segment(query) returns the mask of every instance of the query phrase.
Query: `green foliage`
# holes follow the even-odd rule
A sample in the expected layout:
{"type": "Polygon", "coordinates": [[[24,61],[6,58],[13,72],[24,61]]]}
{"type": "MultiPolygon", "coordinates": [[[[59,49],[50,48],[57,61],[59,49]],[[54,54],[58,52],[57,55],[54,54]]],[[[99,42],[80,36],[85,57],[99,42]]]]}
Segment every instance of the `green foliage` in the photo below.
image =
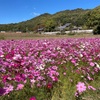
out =
{"type": "Polygon", "coordinates": [[[66,33],[64,32],[59,32],[61,33],[56,33],[56,35],[66,35],[66,33]]]}
{"type": "Polygon", "coordinates": [[[45,31],[54,31],[55,30],[56,22],[52,19],[50,19],[46,21],[45,26],[45,31]]]}
{"type": "Polygon", "coordinates": [[[72,36],[76,34],[75,32],[71,32],[67,34],[70,36],[72,36]]]}
{"type": "Polygon", "coordinates": [[[100,22],[100,14],[99,16],[100,12],[100,6],[96,7],[95,9],[91,10],[87,13],[87,22],[86,23],[87,27],[92,28],[99,24],[100,22]]]}
{"type": "Polygon", "coordinates": [[[100,24],[98,25],[94,28],[93,33],[95,35],[100,34],[100,24]]]}

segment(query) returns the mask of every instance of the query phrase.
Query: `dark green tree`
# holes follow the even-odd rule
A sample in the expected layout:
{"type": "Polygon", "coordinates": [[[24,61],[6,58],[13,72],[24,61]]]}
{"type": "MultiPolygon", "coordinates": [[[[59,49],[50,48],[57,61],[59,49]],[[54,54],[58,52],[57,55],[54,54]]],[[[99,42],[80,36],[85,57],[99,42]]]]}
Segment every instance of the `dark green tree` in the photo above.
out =
{"type": "Polygon", "coordinates": [[[93,34],[96,35],[100,34],[100,24],[96,26],[93,31],[93,34]]]}

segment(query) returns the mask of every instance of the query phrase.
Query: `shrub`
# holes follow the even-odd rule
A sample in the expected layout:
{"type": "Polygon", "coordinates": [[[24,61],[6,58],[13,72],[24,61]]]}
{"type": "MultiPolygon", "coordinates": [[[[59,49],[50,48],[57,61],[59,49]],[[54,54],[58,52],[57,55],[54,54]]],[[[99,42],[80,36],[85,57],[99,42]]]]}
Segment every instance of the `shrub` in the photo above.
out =
{"type": "Polygon", "coordinates": [[[100,24],[98,25],[94,28],[93,33],[95,35],[100,34],[100,24]]]}
{"type": "Polygon", "coordinates": [[[77,33],[73,32],[75,33],[71,32],[67,34],[70,35],[75,35],[77,33]]]}
{"type": "Polygon", "coordinates": [[[56,35],[66,35],[66,33],[64,32],[60,32],[62,33],[56,33],[56,35]]]}

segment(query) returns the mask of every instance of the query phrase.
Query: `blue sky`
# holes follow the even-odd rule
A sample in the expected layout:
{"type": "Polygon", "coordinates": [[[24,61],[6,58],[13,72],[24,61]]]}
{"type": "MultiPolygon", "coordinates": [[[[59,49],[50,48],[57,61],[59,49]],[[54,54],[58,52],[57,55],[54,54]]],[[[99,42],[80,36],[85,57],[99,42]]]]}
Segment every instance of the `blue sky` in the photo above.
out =
{"type": "Polygon", "coordinates": [[[79,8],[87,9],[91,9],[96,7],[100,5],[100,0],[0,0],[0,24],[15,23],[28,20],[37,16],[44,13],[48,13],[53,14],[60,11],[64,10],[68,9],[66,10],[70,9],[68,10],[79,8]]]}

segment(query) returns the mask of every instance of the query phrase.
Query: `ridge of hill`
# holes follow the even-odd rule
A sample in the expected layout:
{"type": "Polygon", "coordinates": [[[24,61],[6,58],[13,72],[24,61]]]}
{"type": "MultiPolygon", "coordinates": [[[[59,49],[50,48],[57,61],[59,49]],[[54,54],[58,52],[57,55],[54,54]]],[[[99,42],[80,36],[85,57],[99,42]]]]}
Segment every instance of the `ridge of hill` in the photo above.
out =
{"type": "Polygon", "coordinates": [[[18,23],[4,24],[0,24],[0,31],[20,31],[24,32],[31,31],[35,31],[40,28],[44,28],[44,31],[55,31],[56,27],[61,26],[59,25],[63,25],[67,23],[71,23],[71,27],[75,26],[80,27],[80,26],[84,29],[92,28],[100,23],[100,6],[97,7],[93,9],[86,9],[86,10],[79,8],[72,10],[66,10],[58,12],[54,14],[45,13],[41,15],[36,17],[29,20],[18,23]]]}

